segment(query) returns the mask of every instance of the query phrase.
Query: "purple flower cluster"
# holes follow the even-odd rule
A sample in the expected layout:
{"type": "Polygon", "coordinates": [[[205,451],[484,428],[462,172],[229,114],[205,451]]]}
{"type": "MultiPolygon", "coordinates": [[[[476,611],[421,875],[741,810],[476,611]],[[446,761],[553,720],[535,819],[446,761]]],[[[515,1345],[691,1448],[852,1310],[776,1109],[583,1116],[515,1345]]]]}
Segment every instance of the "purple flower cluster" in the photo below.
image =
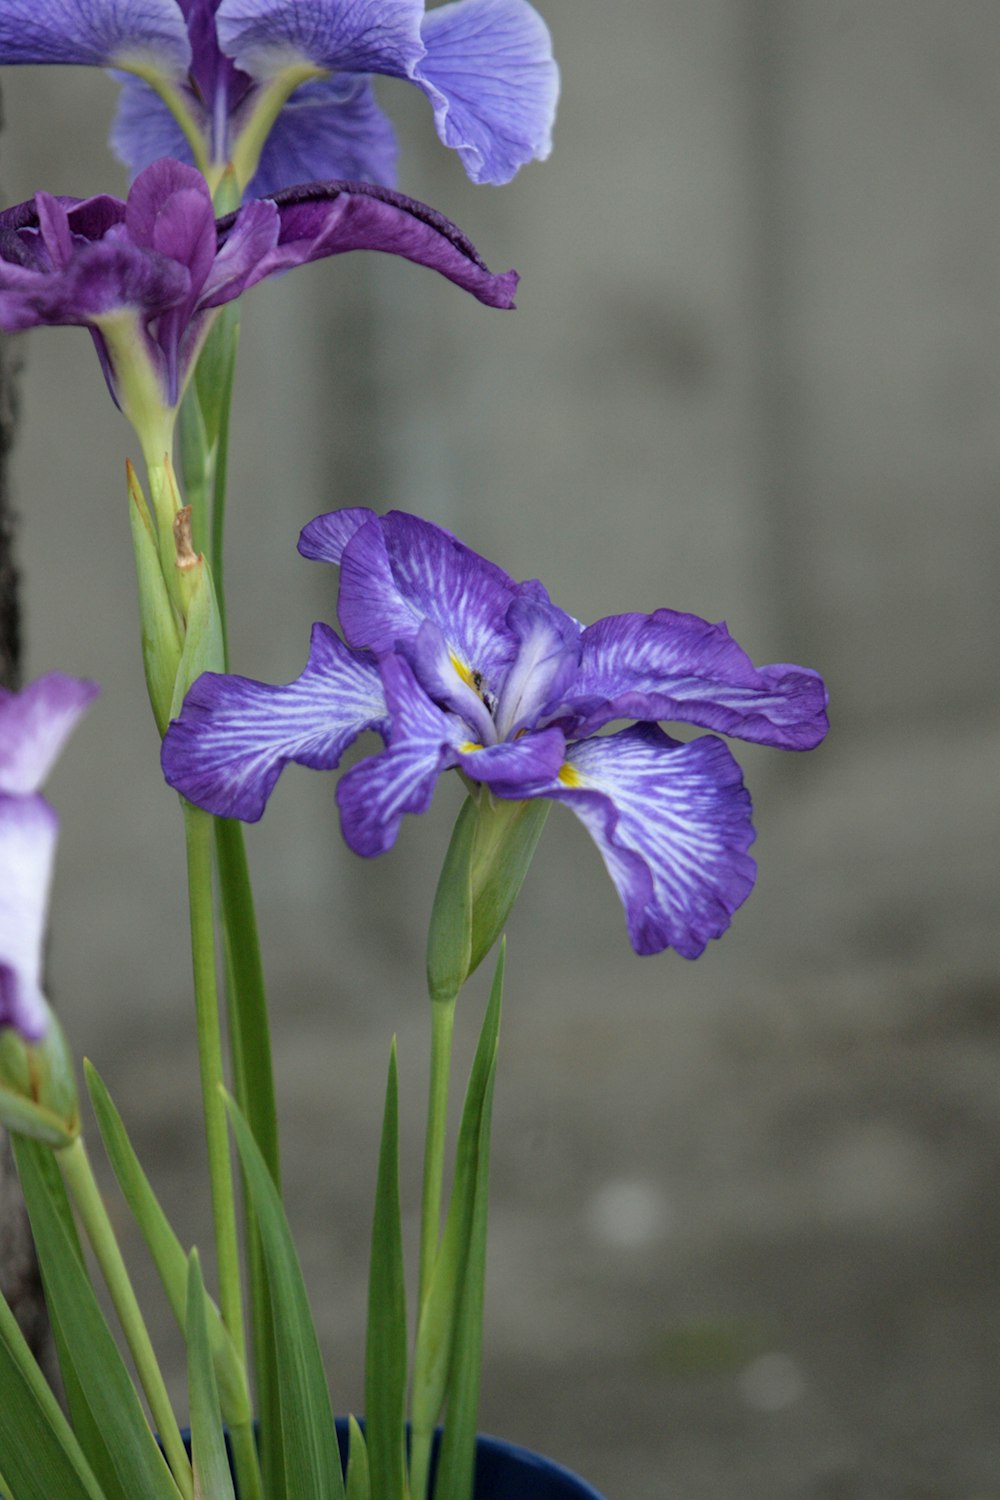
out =
{"type": "Polygon", "coordinates": [[[547,156],[559,85],[548,30],[527,0],[456,0],[427,12],[423,0],[101,0],[5,0],[0,10],[0,64],[57,63],[110,67],[128,74],[111,140],[134,173],[165,155],[206,167],[232,161],[242,138],[261,137],[253,152],[251,195],[267,195],[293,183],[322,179],[366,180],[392,186],[397,151],[392,128],[374,98],[372,74],[402,79],[420,88],[432,105],[437,131],[476,182],[506,183],[526,161],[547,156]]]}
{"type": "MultiPolygon", "coordinates": [[[[103,194],[83,201],[41,194],[0,214],[0,327],[9,332],[41,324],[87,326],[92,333],[112,396],[128,409],[130,380],[165,408],[175,408],[206,333],[212,312],[264,279],[304,263],[358,249],[384,250],[436,270],[490,306],[512,307],[516,274],[490,274],[471,244],[453,224],[427,206],[384,188],[358,183],[313,183],[244,204],[237,212],[216,221],[208,188],[199,171],[167,158],[139,173],[126,202],[103,194]],[[141,370],[149,373],[149,381],[135,380],[141,370]]],[[[128,410],[132,420],[141,427],[142,412],[128,410]]],[[[132,393],[133,408],[142,402],[132,393]]]]}
{"type": "Polygon", "coordinates": [[[666,735],[658,721],[678,721],[784,749],[812,749],[827,732],[825,687],[816,672],[788,664],[756,668],[723,626],[668,609],[609,617],[585,627],[553,604],[539,582],[519,583],[442,529],[411,515],[354,508],[321,516],[303,530],[298,549],[307,557],[340,565],[339,616],[344,639],[323,623],[314,625],[308,665],[288,686],[270,686],[238,676],[206,674],[196,682],[164,740],[162,762],[167,781],[193,802],[218,815],[256,821],[287,761],[329,770],[362,730],[377,730],[386,746],[344,774],[337,791],[344,839],[359,855],[375,856],[392,846],[404,814],[426,811],[439,775],[450,767],[504,799],[550,798],[570,806],[596,841],[625,908],[631,942],[639,954],[672,948],[692,958],[724,930],[753,885],[751,805],[739,767],[724,742],[710,734],[682,743],[666,735]],[[633,721],[612,734],[600,732],[619,720],[633,721]]]}
{"type": "Polygon", "coordinates": [[[38,791],[72,730],[98,690],[94,684],[51,672],[35,681],[18,694],[0,691],[0,1027],[14,1026],[28,1042],[40,1041],[46,1029],[47,1008],[41,988],[42,952],[49,890],[58,829],[56,814],[38,791]]]}

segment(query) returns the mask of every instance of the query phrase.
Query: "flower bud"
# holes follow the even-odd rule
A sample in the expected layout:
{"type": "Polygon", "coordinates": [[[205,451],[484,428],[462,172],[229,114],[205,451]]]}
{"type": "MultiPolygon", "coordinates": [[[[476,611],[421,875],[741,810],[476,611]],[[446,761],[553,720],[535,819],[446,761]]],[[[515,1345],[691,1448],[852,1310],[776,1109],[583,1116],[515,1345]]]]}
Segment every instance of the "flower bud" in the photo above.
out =
{"type": "Polygon", "coordinates": [[[547,799],[515,800],[495,798],[484,785],[466,799],[456,822],[435,897],[428,942],[428,983],[432,1001],[451,1001],[501,935],[525,877],[551,804],[547,799]]]}
{"type": "Polygon", "coordinates": [[[79,1110],[73,1061],[61,1026],[50,1010],[44,1039],[37,1043],[28,1043],[14,1027],[0,1028],[0,1123],[11,1132],[36,1139],[58,1148],[70,1145],[80,1132],[79,1110]]]}

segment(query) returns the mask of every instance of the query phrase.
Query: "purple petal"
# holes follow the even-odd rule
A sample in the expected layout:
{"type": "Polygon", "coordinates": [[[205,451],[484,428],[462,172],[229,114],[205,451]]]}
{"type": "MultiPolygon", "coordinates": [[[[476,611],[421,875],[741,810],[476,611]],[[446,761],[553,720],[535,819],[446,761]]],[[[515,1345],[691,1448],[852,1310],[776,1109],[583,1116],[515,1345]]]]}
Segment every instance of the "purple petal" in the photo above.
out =
{"type": "MultiPolygon", "coordinates": [[[[278,248],[260,262],[252,282],[304,263],[358,249],[374,250],[397,255],[435,270],[489,306],[511,309],[518,278],[513,270],[498,276],[489,271],[472,245],[455,225],[427,206],[385,188],[363,183],[310,183],[274,195],[282,223],[278,248]]],[[[232,231],[235,215],[218,221],[221,241],[232,231]]]]}
{"type": "Polygon", "coordinates": [[[463,544],[448,531],[406,513],[392,512],[361,527],[345,546],[341,561],[339,612],[345,634],[352,644],[363,645],[379,654],[396,649],[398,642],[413,643],[425,619],[436,624],[465,675],[478,672],[487,684],[498,681],[516,649],[516,640],[505,624],[507,611],[518,590],[507,574],[463,544]]]}
{"type": "Polygon", "coordinates": [[[57,816],[42,797],[1,797],[0,802],[0,1027],[14,1026],[29,1043],[41,1040],[47,1027],[47,1009],[40,985],[42,953],[47,907],[57,836],[57,816]]]}
{"type": "Polygon", "coordinates": [[[397,144],[393,128],[377,102],[368,79],[343,75],[308,83],[295,91],[282,109],[265,143],[256,173],[247,190],[247,197],[263,197],[300,183],[329,180],[364,181],[393,187],[396,179],[397,144]]]}
{"type": "Polygon", "coordinates": [[[217,815],[257,822],[283,768],[290,760],[315,769],[333,769],[350,743],[366,728],[385,733],[386,706],[378,670],[372,661],[349,650],[329,627],[319,622],[313,626],[309,661],[300,678],[286,686],[272,686],[236,676],[209,673],[202,675],[187,694],[180,716],[170,724],[164,740],[161,761],[166,781],[190,801],[217,815]]]}
{"type": "Polygon", "coordinates": [[[5,0],[0,11],[0,64],[65,63],[127,68],[146,67],[178,77],[185,73],[192,57],[183,12],[175,0],[5,0]]]}
{"type": "Polygon", "coordinates": [[[497,740],[496,726],[486,700],[489,693],[485,678],[481,672],[472,673],[434,621],[424,619],[414,639],[400,643],[407,660],[425,693],[437,703],[459,717],[468,731],[467,738],[471,741],[484,744],[494,744],[497,740]]]}
{"type": "Polygon", "coordinates": [[[500,795],[515,798],[523,794],[523,790],[541,783],[549,783],[557,777],[566,754],[564,734],[555,727],[522,735],[517,739],[472,749],[462,745],[458,746],[460,768],[471,778],[497,787],[500,795]]]}
{"type": "Polygon", "coordinates": [[[386,851],[395,841],[404,814],[425,812],[430,805],[439,773],[457,762],[456,743],[461,737],[454,722],[428,699],[406,662],[392,654],[379,662],[391,721],[389,748],[381,753],[361,761],[342,777],[336,789],[344,839],[357,854],[370,858],[386,851]]]}
{"type": "Polygon", "coordinates": [[[126,206],[126,227],[134,244],[154,251],[185,266],[190,273],[192,296],[200,290],[212,266],[216,253],[215,221],[210,192],[203,176],[194,168],[170,159],[161,159],[140,173],[130,188],[126,206]]]}
{"type": "Polygon", "coordinates": [[[273,0],[222,0],[217,12],[217,27],[221,49],[235,60],[238,67],[258,79],[269,78],[290,64],[304,61],[339,73],[380,73],[406,78],[425,50],[419,36],[424,7],[423,0],[355,0],[345,5],[342,0],[273,0]]]}
{"type": "Polygon", "coordinates": [[[576,676],[579,665],[581,626],[544,597],[526,591],[512,602],[506,620],[518,641],[517,654],[509,669],[500,694],[496,714],[498,736],[502,739],[511,738],[518,729],[535,725],[545,713],[559,704],[576,676]]]}
{"type": "Polygon", "coordinates": [[[426,13],[421,32],[428,52],[410,74],[430,99],[440,140],[457,151],[470,178],[477,183],[506,183],[529,160],[546,158],[551,150],[553,125],[559,89],[559,76],[547,27],[526,0],[457,0],[426,13]]]}
{"type": "Polygon", "coordinates": [[[277,243],[280,226],[277,209],[273,202],[264,200],[248,203],[237,213],[233,228],[215,259],[201,293],[198,304],[200,309],[207,309],[232,300],[256,279],[256,269],[261,260],[272,251],[277,243]]]}
{"type": "Polygon", "coordinates": [[[375,512],[365,507],[350,507],[320,515],[302,529],[298,544],[298,551],[306,558],[328,562],[339,566],[344,548],[356,531],[367,521],[375,518],[375,512]]]}
{"type": "Polygon", "coordinates": [[[643,724],[572,746],[557,783],[543,794],[568,803],[595,839],[624,905],[632,944],[639,954],[655,953],[670,945],[687,958],[698,957],[710,939],[720,936],[754,885],[755,866],[747,851],[754,838],[749,797],[743,786],[740,769],[722,740],[707,736],[683,745],[670,739],[655,725],[643,724]]]}
{"type": "Polygon", "coordinates": [[[810,749],[819,743],[827,732],[826,691],[821,678],[809,669],[782,664],[756,668],[722,623],[712,624],[695,616],[662,609],[651,615],[629,614],[602,619],[583,632],[580,672],[567,701],[575,716],[573,733],[583,736],[615,719],[670,720],[703,726],[751,741],[789,749],[810,749]]]}
{"type": "Polygon", "coordinates": [[[18,693],[0,691],[0,794],[25,795],[33,793],[41,786],[79,719],[100,690],[95,683],[51,672],[33,681],[18,693]]]}
{"type": "Polygon", "coordinates": [[[194,164],[191,147],[175,116],[151,87],[139,78],[124,74],[116,112],[110,134],[110,143],[114,152],[127,168],[132,179],[141,171],[162,158],[171,158],[186,164],[194,164]]]}

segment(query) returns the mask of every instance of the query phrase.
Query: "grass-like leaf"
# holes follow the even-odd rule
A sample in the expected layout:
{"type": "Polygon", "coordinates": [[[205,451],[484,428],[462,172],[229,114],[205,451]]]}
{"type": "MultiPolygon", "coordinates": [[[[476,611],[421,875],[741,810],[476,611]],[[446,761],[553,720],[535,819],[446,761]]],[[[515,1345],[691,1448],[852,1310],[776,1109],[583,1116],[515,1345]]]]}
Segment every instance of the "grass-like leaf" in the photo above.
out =
{"type": "Polygon", "coordinates": [[[502,942],[490,998],[482,1026],[466,1094],[456,1150],[454,1180],[444,1233],[435,1263],[428,1294],[420,1313],[415,1355],[412,1403],[413,1449],[411,1480],[414,1500],[423,1500],[433,1431],[443,1409],[452,1371],[456,1324],[467,1278],[481,1162],[481,1142],[483,1122],[496,1061],[501,1010],[505,947],[502,942]]]}
{"type": "Polygon", "coordinates": [[[191,1453],[196,1497],[200,1500],[236,1500],[223,1433],[222,1417],[208,1334],[207,1301],[197,1251],[192,1251],[188,1264],[186,1335],[187,1346],[189,1399],[191,1430],[191,1453]]]}
{"type": "Polygon", "coordinates": [[[0,1463],[11,1500],[106,1500],[77,1440],[37,1364],[6,1301],[0,1295],[0,1463]]]}
{"type": "Polygon", "coordinates": [[[364,1435],[356,1419],[351,1415],[348,1419],[349,1433],[349,1444],[346,1480],[346,1500],[372,1500],[369,1462],[364,1435]]]}
{"type": "Polygon", "coordinates": [[[380,1500],[406,1500],[405,1416],[407,1372],[407,1335],[399,1180],[399,1126],[396,1048],[394,1039],[391,1052],[380,1151],[371,1250],[366,1350],[366,1441],[373,1494],[380,1500]]]}
{"type": "MultiPolygon", "coordinates": [[[[178,1500],[179,1491],[149,1427],[132,1382],[97,1301],[74,1237],[70,1234],[65,1221],[65,1205],[48,1182],[34,1152],[18,1150],[18,1165],[44,1282],[47,1303],[57,1335],[75,1374],[75,1398],[89,1411],[90,1433],[99,1433],[117,1492],[129,1500],[178,1500]]],[[[102,1462],[101,1481],[108,1487],[102,1462]]]]}
{"type": "MultiPolygon", "coordinates": [[[[85,1058],[84,1073],[93,1109],[106,1153],[120,1189],[145,1240],[180,1330],[186,1330],[187,1310],[188,1257],[158,1201],[132,1145],[123,1122],[98,1071],[85,1058]]],[[[215,1304],[208,1298],[205,1312],[224,1421],[231,1426],[250,1423],[252,1416],[245,1374],[230,1335],[215,1304]]]]}
{"type": "MultiPolygon", "coordinates": [[[[464,1271],[454,1317],[446,1420],[434,1490],[435,1500],[470,1500],[473,1486],[481,1374],[492,1110],[497,1058],[497,1039],[502,994],[505,953],[501,946],[492,987],[489,1012],[495,1011],[492,1048],[480,1044],[472,1075],[483,1079],[476,1146],[476,1158],[464,1271]]],[[[484,1023],[484,1036],[491,1023],[484,1023]]]]}
{"type": "Polygon", "coordinates": [[[230,1121],[259,1227],[268,1277],[280,1411],[283,1490],[274,1500],[344,1500],[343,1476],[328,1389],[302,1275],[287,1221],[271,1173],[238,1106],[227,1097],[230,1121]]]}

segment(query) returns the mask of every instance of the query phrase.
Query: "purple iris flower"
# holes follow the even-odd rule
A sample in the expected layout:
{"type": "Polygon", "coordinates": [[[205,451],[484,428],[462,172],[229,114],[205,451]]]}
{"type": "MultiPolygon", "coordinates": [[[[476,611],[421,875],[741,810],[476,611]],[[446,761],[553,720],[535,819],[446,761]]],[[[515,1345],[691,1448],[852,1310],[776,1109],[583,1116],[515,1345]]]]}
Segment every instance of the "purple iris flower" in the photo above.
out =
{"type": "Polygon", "coordinates": [[[340,779],[337,794],[345,840],[359,855],[375,856],[393,845],[403,814],[427,810],[440,772],[454,767],[501,799],[549,798],[567,804],[593,835],[624,905],[632,945],[641,954],[672,947],[692,959],[723,931],[753,885],[751,805],[739,768],[723,741],[711,734],[683,743],[669,737],[656,721],[675,720],[785,749],[812,749],[827,732],[826,691],[817,673],[788,664],[756,668],[723,626],[667,609],[608,617],[586,627],[555,606],[538,582],[518,583],[447,532],[411,515],[350,509],[319,517],[303,530],[298,549],[307,557],[340,565],[339,614],[344,640],[324,623],[314,625],[308,665],[299,680],[277,688],[235,676],[205,674],[195,683],[163,743],[162,762],[168,782],[193,802],[218,815],[257,820],[285,763],[332,769],[359,732],[374,728],[386,742],[383,751],[361,760],[340,779]],[[598,732],[623,719],[636,722],[607,735],[598,732]]]}
{"type": "Polygon", "coordinates": [[[546,26],[527,0],[457,0],[426,12],[422,0],[172,0],[5,0],[0,10],[0,63],[72,63],[112,67],[128,75],[111,141],[134,173],[165,154],[195,163],[210,176],[228,162],[241,160],[240,183],[259,196],[300,181],[333,178],[393,184],[396,150],[392,128],[374,98],[371,74],[409,80],[429,97],[440,138],[457,152],[475,182],[505,183],[526,161],[548,155],[559,79],[546,26]]]}
{"type": "Polygon", "coordinates": [[[40,983],[47,904],[57,836],[57,815],[38,791],[76,723],[99,689],[92,683],[53,673],[39,678],[19,693],[0,691],[0,1027],[14,1026],[29,1043],[41,1040],[46,1030],[47,1009],[40,983]]]}
{"type": "Polygon", "coordinates": [[[141,172],[125,201],[103,195],[81,201],[42,194],[0,214],[0,328],[11,331],[38,325],[84,325],[91,330],[111,392],[141,432],[163,409],[175,409],[215,311],[264,278],[310,261],[356,249],[381,250],[435,269],[489,306],[512,307],[517,274],[492,275],[460,231],[436,211],[387,189],[361,183],[313,183],[247,203],[234,214],[215,220],[208,186],[194,167],[163,159],[141,172]]]}

